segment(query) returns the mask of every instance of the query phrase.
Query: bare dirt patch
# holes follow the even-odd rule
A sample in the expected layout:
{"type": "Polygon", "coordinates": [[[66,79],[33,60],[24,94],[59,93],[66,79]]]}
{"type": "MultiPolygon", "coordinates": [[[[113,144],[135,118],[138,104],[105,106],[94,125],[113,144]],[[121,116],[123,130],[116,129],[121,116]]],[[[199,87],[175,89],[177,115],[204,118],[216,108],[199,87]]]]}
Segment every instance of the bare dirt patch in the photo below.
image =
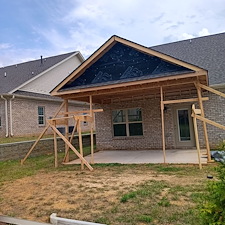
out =
{"type": "MultiPolygon", "coordinates": [[[[135,189],[135,186],[149,180],[164,181],[172,184],[185,185],[200,182],[199,178],[188,179],[185,177],[178,177],[174,175],[159,174],[153,170],[140,166],[140,167],[121,169],[110,167],[98,167],[92,172],[86,170],[84,171],[55,171],[47,173],[41,172],[35,175],[9,182],[5,182],[0,188],[0,214],[13,216],[26,219],[47,222],[51,213],[55,212],[60,216],[73,219],[92,221],[94,215],[96,215],[104,210],[111,208],[114,204],[120,201],[119,194],[135,189]]],[[[167,193],[167,189],[166,192],[161,194],[165,195],[167,193]]]]}

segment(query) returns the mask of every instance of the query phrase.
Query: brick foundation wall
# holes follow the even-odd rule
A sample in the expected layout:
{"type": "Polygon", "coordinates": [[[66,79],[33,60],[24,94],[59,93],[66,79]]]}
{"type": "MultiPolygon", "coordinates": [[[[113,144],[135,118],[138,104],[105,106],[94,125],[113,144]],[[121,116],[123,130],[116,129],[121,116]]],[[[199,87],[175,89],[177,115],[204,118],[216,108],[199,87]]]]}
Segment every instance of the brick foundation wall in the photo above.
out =
{"type": "MultiPolygon", "coordinates": [[[[5,144],[0,144],[0,161],[10,160],[17,159],[23,159],[35,141],[27,141],[25,142],[20,142],[5,144]]],[[[42,139],[44,140],[40,140],[40,141],[32,152],[30,156],[37,156],[54,152],[54,148],[53,139],[42,139]]],[[[83,135],[82,138],[83,142],[83,146],[90,146],[90,135],[83,135]]],[[[59,138],[57,140],[58,147],[58,151],[64,151],[65,147],[65,143],[59,138]]],[[[76,147],[78,147],[78,139],[77,135],[74,139],[72,144],[76,147]]]]}

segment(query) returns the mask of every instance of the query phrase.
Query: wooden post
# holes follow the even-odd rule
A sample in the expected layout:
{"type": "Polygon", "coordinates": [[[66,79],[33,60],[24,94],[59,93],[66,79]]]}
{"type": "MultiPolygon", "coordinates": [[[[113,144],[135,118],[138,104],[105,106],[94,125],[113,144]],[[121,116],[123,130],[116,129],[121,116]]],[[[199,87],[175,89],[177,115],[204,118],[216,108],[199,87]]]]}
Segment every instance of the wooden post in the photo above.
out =
{"type": "Polygon", "coordinates": [[[59,137],[61,137],[63,141],[67,144],[72,151],[74,151],[74,152],[79,158],[80,159],[84,162],[84,164],[88,167],[91,172],[93,169],[91,166],[84,158],[76,149],[63,135],[59,132],[57,128],[56,128],[51,124],[49,122],[49,125],[52,129],[54,131],[58,134],[59,137]]]}
{"type": "Polygon", "coordinates": [[[198,135],[197,120],[195,116],[194,110],[195,108],[194,103],[192,106],[192,113],[193,121],[194,129],[195,137],[196,145],[198,156],[199,168],[202,169],[201,159],[200,152],[199,138],[198,135]]]}
{"type": "MultiPolygon", "coordinates": [[[[58,166],[58,154],[57,150],[58,152],[57,145],[57,136],[55,131],[53,131],[54,133],[54,146],[55,160],[55,168],[59,167],[58,166]]],[[[56,123],[55,119],[53,123],[54,125],[56,128],[56,123]]]]}
{"type": "MultiPolygon", "coordinates": [[[[80,119],[77,120],[78,126],[78,131],[79,139],[79,143],[80,153],[83,158],[83,150],[82,137],[81,128],[80,119]]],[[[82,160],[81,161],[81,170],[85,169],[84,168],[84,164],[82,160]]]]}
{"type": "Polygon", "coordinates": [[[160,101],[161,105],[160,103],[161,107],[161,114],[162,130],[162,141],[163,153],[164,163],[166,163],[166,159],[165,144],[165,133],[164,118],[164,111],[163,96],[163,90],[162,85],[160,88],[161,102],[160,101]]]}
{"type": "Polygon", "coordinates": [[[94,118],[93,107],[92,96],[89,97],[90,103],[90,115],[92,119],[91,124],[91,162],[89,163],[94,164],[94,141],[93,132],[94,118]]]}
{"type": "MultiPolygon", "coordinates": [[[[210,146],[209,145],[208,136],[206,122],[202,121],[203,123],[203,127],[205,142],[207,153],[207,157],[209,163],[211,160],[210,146]]],[[[195,85],[197,90],[198,98],[199,105],[201,112],[201,116],[204,117],[205,117],[203,104],[201,91],[201,87],[199,86],[199,82],[195,83],[195,85]]]]}
{"type": "MultiPolygon", "coordinates": [[[[68,141],[69,139],[69,123],[68,119],[66,119],[65,130],[65,137],[68,141]]],[[[65,162],[69,162],[69,147],[66,143],[65,145],[65,157],[66,155],[65,160],[65,162]]],[[[68,111],[68,99],[64,100],[65,102],[65,113],[64,115],[66,118],[67,114],[66,114],[68,111]]]]}
{"type": "MultiPolygon", "coordinates": [[[[30,149],[26,155],[22,161],[21,159],[21,164],[22,166],[25,161],[29,156],[39,141],[41,139],[48,129],[50,127],[49,124],[44,128],[44,129],[35,142],[30,149]]],[[[56,112],[53,117],[56,117],[64,106],[65,102],[63,102],[60,106],[58,110],[56,112]]]]}

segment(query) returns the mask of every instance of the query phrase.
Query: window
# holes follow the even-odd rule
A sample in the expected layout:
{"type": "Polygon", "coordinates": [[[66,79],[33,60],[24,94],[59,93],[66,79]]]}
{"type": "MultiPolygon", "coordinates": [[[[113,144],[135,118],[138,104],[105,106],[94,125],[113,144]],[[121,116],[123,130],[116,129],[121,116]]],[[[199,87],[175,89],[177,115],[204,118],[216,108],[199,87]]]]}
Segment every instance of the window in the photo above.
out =
{"type": "Polygon", "coordinates": [[[45,125],[45,108],[42,106],[38,106],[38,124],[41,125],[45,125]]]}
{"type": "Polygon", "coordinates": [[[112,116],[113,126],[114,136],[139,136],[143,135],[142,120],[142,113],[141,108],[134,108],[130,109],[116,110],[112,111],[112,116]]]}

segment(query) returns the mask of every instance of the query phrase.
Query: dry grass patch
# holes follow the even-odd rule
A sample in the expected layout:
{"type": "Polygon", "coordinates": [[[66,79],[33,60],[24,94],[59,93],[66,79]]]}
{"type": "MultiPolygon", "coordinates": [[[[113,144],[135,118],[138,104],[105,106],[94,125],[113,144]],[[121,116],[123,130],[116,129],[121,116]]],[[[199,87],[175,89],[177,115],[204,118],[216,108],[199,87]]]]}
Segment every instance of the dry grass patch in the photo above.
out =
{"type": "MultiPolygon", "coordinates": [[[[48,167],[38,167],[37,171],[32,175],[19,178],[9,179],[4,178],[0,186],[0,214],[13,216],[27,219],[45,222],[49,220],[49,215],[54,212],[63,217],[74,219],[91,221],[116,225],[137,224],[196,224],[196,217],[194,209],[196,202],[194,197],[203,191],[207,173],[213,169],[209,166],[200,171],[197,166],[145,165],[126,165],[113,164],[109,165],[95,165],[93,173],[87,170],[81,171],[78,165],[55,169],[48,167]]],[[[29,170],[29,164],[27,168],[29,170]]]]}

